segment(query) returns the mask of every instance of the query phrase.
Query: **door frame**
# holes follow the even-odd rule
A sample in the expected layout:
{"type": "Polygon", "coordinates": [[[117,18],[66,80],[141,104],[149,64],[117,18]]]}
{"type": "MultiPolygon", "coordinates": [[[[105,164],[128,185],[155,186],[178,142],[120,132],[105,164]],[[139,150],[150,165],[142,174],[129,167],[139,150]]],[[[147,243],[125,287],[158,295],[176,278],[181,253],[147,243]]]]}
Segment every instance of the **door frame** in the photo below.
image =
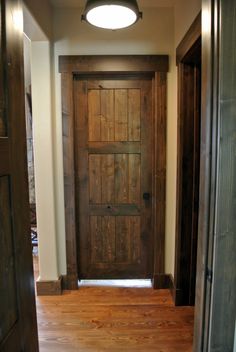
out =
{"type": "MultiPolygon", "coordinates": [[[[189,105],[185,103],[192,98],[192,92],[184,89],[187,85],[191,74],[188,69],[189,66],[193,60],[194,53],[198,50],[201,45],[201,11],[190,27],[188,31],[179,45],[176,50],[176,62],[178,70],[178,112],[177,135],[177,175],[176,214],[176,227],[175,250],[175,266],[174,285],[173,296],[175,305],[188,305],[193,303],[190,297],[192,289],[191,282],[191,278],[196,270],[196,266],[192,263],[191,259],[193,252],[193,244],[196,252],[197,246],[196,239],[190,238],[184,229],[189,217],[188,210],[183,204],[183,198],[185,195],[185,190],[183,187],[183,181],[186,176],[186,168],[184,168],[184,161],[183,152],[185,148],[191,149],[190,143],[192,143],[191,139],[187,142],[185,136],[191,133],[192,126],[185,124],[185,119],[188,119],[188,115],[191,114],[192,104],[189,105]],[[190,269],[189,281],[186,288],[186,264],[190,269]],[[190,95],[188,100],[188,94],[190,95]]],[[[194,216],[194,212],[192,208],[192,219],[194,216]]]]}
{"type": "Polygon", "coordinates": [[[167,74],[169,67],[169,60],[167,55],[101,55],[97,56],[59,56],[59,70],[61,77],[62,117],[63,149],[64,179],[65,213],[66,246],[67,266],[67,274],[63,278],[63,289],[78,289],[78,274],[76,216],[75,205],[75,166],[74,143],[74,113],[73,90],[73,80],[74,74],[115,74],[134,75],[147,74],[152,75],[153,99],[152,114],[154,130],[153,157],[153,167],[152,174],[153,178],[152,217],[152,222],[154,245],[153,284],[153,288],[166,288],[169,284],[169,276],[165,274],[164,262],[165,260],[165,233],[166,181],[166,135],[167,117],[166,113],[167,87],[167,74]]]}

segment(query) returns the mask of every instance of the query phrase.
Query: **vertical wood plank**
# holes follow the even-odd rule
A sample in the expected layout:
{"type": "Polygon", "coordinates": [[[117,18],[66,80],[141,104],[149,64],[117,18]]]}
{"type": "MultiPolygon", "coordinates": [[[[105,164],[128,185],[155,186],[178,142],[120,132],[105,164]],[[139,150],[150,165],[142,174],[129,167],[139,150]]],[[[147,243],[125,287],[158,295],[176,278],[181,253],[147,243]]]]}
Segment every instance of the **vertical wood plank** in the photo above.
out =
{"type": "Polygon", "coordinates": [[[116,154],[115,157],[115,203],[119,204],[128,203],[128,155],[126,154],[116,154]]]}
{"type": "Polygon", "coordinates": [[[141,193],[141,160],[140,155],[136,154],[131,154],[128,156],[129,162],[129,173],[128,171],[129,179],[129,203],[134,204],[140,204],[140,200],[141,196],[140,191],[141,193]]]}
{"type": "Polygon", "coordinates": [[[116,89],[115,92],[115,141],[127,141],[128,139],[128,116],[127,109],[128,111],[127,104],[127,90],[125,89],[116,89]]]}
{"type": "Polygon", "coordinates": [[[114,155],[108,155],[101,155],[101,202],[104,203],[113,203],[114,201],[114,195],[115,187],[114,176],[115,168],[114,155]]]}
{"type": "Polygon", "coordinates": [[[127,216],[120,216],[116,217],[116,263],[129,263],[130,261],[130,248],[132,244],[131,245],[130,240],[129,217],[127,216]]]}
{"type": "Polygon", "coordinates": [[[131,141],[140,141],[141,135],[141,125],[140,120],[141,106],[140,89],[128,89],[128,140],[131,141]]]}
{"type": "Polygon", "coordinates": [[[114,125],[114,90],[112,89],[103,89],[100,91],[101,97],[101,141],[113,141],[115,140],[114,136],[115,132],[114,125]]]}
{"type": "Polygon", "coordinates": [[[101,192],[102,194],[102,187],[101,164],[101,156],[99,155],[89,155],[89,202],[93,204],[97,204],[101,203],[102,199],[101,192]]]}
{"type": "Polygon", "coordinates": [[[103,246],[101,232],[101,217],[97,216],[91,216],[90,219],[90,232],[91,242],[90,240],[91,246],[90,248],[91,252],[91,263],[95,264],[97,263],[101,263],[103,259],[103,255],[102,248],[103,246]]]}
{"type": "Polygon", "coordinates": [[[89,124],[88,122],[89,130],[89,141],[101,141],[101,104],[100,91],[98,90],[89,90],[88,93],[88,118],[89,124]]]}
{"type": "Polygon", "coordinates": [[[164,273],[165,268],[164,267],[165,235],[165,212],[166,176],[166,102],[167,92],[166,73],[161,73],[155,72],[155,101],[154,112],[155,116],[154,137],[154,145],[155,161],[154,168],[155,172],[154,191],[154,199],[156,199],[156,211],[154,214],[154,277],[160,273],[164,273]]]}
{"type": "Polygon", "coordinates": [[[140,263],[141,257],[141,231],[141,221],[140,217],[137,216],[133,216],[129,218],[129,223],[130,243],[131,243],[130,250],[130,261],[133,263],[140,263]]]}
{"type": "Polygon", "coordinates": [[[74,125],[73,92],[73,78],[71,74],[63,73],[61,76],[62,102],[63,139],[63,154],[64,176],[65,211],[66,246],[67,264],[67,289],[77,289],[78,285],[77,262],[77,251],[76,224],[75,191],[74,168],[75,168],[74,145],[74,125]]]}
{"type": "Polygon", "coordinates": [[[107,262],[112,263],[115,261],[115,217],[109,216],[103,216],[101,222],[101,230],[102,242],[103,262],[107,262]]]}

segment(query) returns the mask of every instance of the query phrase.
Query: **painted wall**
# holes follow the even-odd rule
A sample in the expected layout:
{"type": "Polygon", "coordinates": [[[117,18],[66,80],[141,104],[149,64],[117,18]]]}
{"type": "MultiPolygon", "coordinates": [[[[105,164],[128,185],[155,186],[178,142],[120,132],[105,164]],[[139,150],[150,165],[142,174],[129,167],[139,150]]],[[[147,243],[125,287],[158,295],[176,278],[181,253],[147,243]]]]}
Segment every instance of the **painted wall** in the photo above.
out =
{"type": "Polygon", "coordinates": [[[175,13],[175,47],[177,47],[180,42],[189,28],[196,17],[201,10],[201,0],[178,0],[177,2],[176,0],[175,13]]]}
{"type": "MultiPolygon", "coordinates": [[[[52,8],[49,0],[24,0],[24,4],[26,8],[30,13],[33,18],[37,23],[44,34],[46,38],[44,40],[52,38],[52,8]]],[[[29,18],[29,22],[28,25],[30,23],[30,19],[29,18]]],[[[34,28],[32,28],[33,32],[34,28]]]]}
{"type": "Polygon", "coordinates": [[[39,280],[58,280],[57,247],[55,212],[54,179],[53,146],[52,107],[53,104],[51,82],[51,47],[49,41],[38,41],[36,42],[31,42],[31,67],[32,89],[33,132],[34,146],[35,181],[36,199],[37,221],[39,260],[39,280]]]}

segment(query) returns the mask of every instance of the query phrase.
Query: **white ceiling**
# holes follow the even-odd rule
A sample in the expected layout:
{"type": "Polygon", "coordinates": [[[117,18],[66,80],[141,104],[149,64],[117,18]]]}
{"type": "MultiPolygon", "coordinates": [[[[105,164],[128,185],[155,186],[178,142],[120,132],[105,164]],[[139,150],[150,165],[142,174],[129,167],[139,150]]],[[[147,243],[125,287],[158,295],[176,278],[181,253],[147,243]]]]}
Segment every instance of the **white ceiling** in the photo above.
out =
{"type": "MultiPolygon", "coordinates": [[[[140,7],[173,7],[176,0],[138,0],[138,3],[140,7]]],[[[50,0],[51,4],[55,7],[81,7],[85,6],[86,0],[50,0]]]]}

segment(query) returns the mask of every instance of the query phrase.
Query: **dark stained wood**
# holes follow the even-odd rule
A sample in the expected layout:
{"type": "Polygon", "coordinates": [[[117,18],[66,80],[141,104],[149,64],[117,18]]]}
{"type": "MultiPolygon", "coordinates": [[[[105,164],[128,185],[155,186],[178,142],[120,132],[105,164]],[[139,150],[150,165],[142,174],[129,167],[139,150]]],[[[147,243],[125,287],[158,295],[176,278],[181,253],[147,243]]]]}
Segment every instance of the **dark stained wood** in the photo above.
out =
{"type": "Polygon", "coordinates": [[[128,103],[127,98],[127,90],[125,89],[116,89],[114,93],[114,97],[115,105],[114,103],[115,123],[114,129],[115,135],[115,141],[119,141],[120,142],[124,141],[128,141],[128,113],[127,109],[128,103]]]}
{"type": "Polygon", "coordinates": [[[7,174],[10,167],[10,163],[9,146],[9,139],[7,138],[0,138],[0,151],[1,157],[0,170],[0,174],[2,175],[7,174]]]}
{"type": "Polygon", "coordinates": [[[216,127],[213,122],[214,116],[212,106],[213,98],[212,83],[213,57],[212,36],[213,22],[212,13],[214,6],[213,2],[207,0],[203,0],[202,7],[202,11],[208,20],[206,27],[203,27],[202,36],[202,92],[201,96],[202,100],[201,108],[201,144],[200,149],[201,153],[200,164],[199,206],[198,238],[197,259],[196,293],[195,304],[197,308],[195,312],[194,331],[194,342],[193,351],[199,351],[204,349],[204,339],[207,340],[208,332],[208,319],[210,296],[210,283],[206,279],[206,274],[208,262],[208,248],[210,244],[209,238],[213,236],[212,219],[212,215],[214,211],[216,176],[214,169],[216,160],[215,145],[216,142],[214,136],[216,127]]]}
{"type": "Polygon", "coordinates": [[[166,106],[167,88],[166,73],[156,73],[153,82],[153,93],[154,125],[154,142],[153,165],[153,214],[154,248],[154,271],[153,284],[154,288],[158,286],[155,281],[158,276],[165,273],[164,262],[165,258],[163,254],[165,246],[165,220],[166,198],[165,194],[166,192],[166,130],[167,126],[166,119],[166,106]]]}
{"type": "Polygon", "coordinates": [[[66,242],[67,264],[67,277],[63,280],[65,289],[76,289],[78,286],[77,263],[77,249],[76,236],[75,219],[76,221],[75,212],[75,199],[71,195],[75,193],[74,176],[74,141],[73,100],[73,81],[71,75],[67,74],[61,74],[62,104],[62,114],[63,136],[63,152],[64,174],[64,184],[65,206],[65,212],[66,242]]]}
{"type": "Polygon", "coordinates": [[[100,142],[89,142],[88,145],[88,149],[90,153],[95,154],[102,151],[103,154],[109,153],[116,154],[140,154],[141,149],[140,148],[140,143],[138,142],[128,142],[122,141],[124,142],[112,142],[108,143],[100,142]]]}
{"type": "Polygon", "coordinates": [[[114,92],[112,89],[106,90],[104,89],[100,92],[101,96],[101,141],[115,141],[114,116],[114,105],[113,107],[114,101],[114,92]]]}
{"type": "MultiPolygon", "coordinates": [[[[178,108],[177,163],[177,179],[176,224],[175,259],[174,295],[175,305],[193,305],[195,300],[196,263],[198,220],[199,194],[199,180],[200,148],[200,131],[201,115],[200,111],[201,103],[201,36],[196,37],[198,32],[196,28],[201,27],[201,19],[200,14],[196,19],[181,43],[179,47],[184,48],[178,62],[178,108]]],[[[177,55],[181,50],[177,47],[177,55]]]]}
{"type": "Polygon", "coordinates": [[[235,178],[236,160],[235,156],[236,142],[235,135],[236,131],[235,114],[236,109],[235,54],[235,47],[236,31],[234,27],[236,6],[234,1],[210,1],[204,1],[204,14],[208,15],[209,29],[204,34],[203,50],[204,66],[204,74],[206,69],[212,68],[204,80],[204,100],[209,99],[207,104],[203,109],[207,130],[206,151],[211,150],[209,161],[203,171],[206,173],[210,188],[210,192],[207,199],[209,207],[207,213],[202,214],[201,223],[207,223],[207,228],[199,247],[200,251],[198,266],[198,275],[199,291],[198,302],[200,306],[195,325],[195,347],[215,351],[219,350],[232,352],[235,348],[236,285],[236,258],[235,254],[236,244],[235,231],[236,227],[235,214],[235,201],[236,187],[235,178]]]}
{"type": "Polygon", "coordinates": [[[122,204],[124,205],[110,204],[109,206],[100,204],[98,205],[90,204],[89,208],[92,215],[108,215],[123,216],[127,215],[128,216],[135,215],[140,216],[141,210],[141,208],[135,204],[122,204]]]}
{"type": "Polygon", "coordinates": [[[115,157],[115,203],[118,204],[125,204],[129,203],[128,192],[128,187],[129,183],[128,176],[128,155],[126,154],[116,154],[115,157]]]}
{"type": "Polygon", "coordinates": [[[150,288],[81,287],[79,291],[66,291],[61,297],[37,297],[40,352],[66,352],[117,351],[142,352],[146,351],[181,352],[192,352],[193,325],[194,313],[193,307],[174,307],[171,296],[168,290],[161,290],[155,291],[150,288]]]}
{"type": "Polygon", "coordinates": [[[47,281],[37,280],[36,283],[37,296],[44,296],[57,295],[61,295],[62,291],[62,277],[59,277],[59,279],[54,281],[47,281]]]}
{"type": "Polygon", "coordinates": [[[187,32],[184,37],[179,44],[176,50],[176,61],[177,65],[181,62],[186,55],[191,51],[191,48],[194,48],[195,43],[196,43],[201,35],[201,30],[202,32],[201,25],[201,21],[202,13],[200,12],[192,24],[187,32]]]}
{"type": "Polygon", "coordinates": [[[0,41],[1,45],[0,78],[1,83],[0,96],[0,198],[0,256],[1,260],[0,273],[0,352],[20,351],[38,352],[37,328],[33,279],[33,274],[30,233],[27,174],[26,147],[26,135],[24,105],[23,62],[23,43],[22,30],[13,23],[13,14],[22,15],[21,1],[15,0],[0,1],[0,20],[1,36],[0,41]]]}
{"type": "MultiPolygon", "coordinates": [[[[99,148],[103,154],[141,154],[140,144],[137,140],[140,134],[140,126],[139,117],[134,118],[141,100],[139,94],[135,88],[136,86],[135,80],[139,79],[148,80],[155,75],[155,69],[162,70],[159,65],[158,56],[154,55],[146,59],[142,56],[135,56],[133,62],[131,56],[113,57],[61,57],[60,60],[64,71],[69,73],[70,79],[79,80],[88,79],[89,74],[93,73],[94,80],[88,80],[87,86],[80,87],[81,92],[88,89],[95,90],[100,89],[100,98],[107,103],[101,107],[100,115],[99,134],[100,141],[89,142],[86,147],[88,152],[82,150],[80,165],[80,170],[86,170],[87,152],[91,154],[99,154],[99,148]],[[127,89],[127,81],[129,85],[129,94],[127,97],[127,107],[130,112],[127,117],[128,121],[127,125],[129,141],[117,142],[114,141],[115,137],[111,131],[115,117],[112,106],[112,95],[115,93],[108,92],[111,88],[120,89],[127,89]],[[120,79],[112,82],[111,72],[120,72],[120,79]],[[100,69],[104,75],[101,81],[100,69]],[[121,60],[120,65],[117,65],[117,60],[121,60]],[[98,65],[94,64],[98,58],[98,65]],[[77,60],[76,70],[74,66],[77,60]],[[108,59],[111,60],[109,67],[108,59]],[[135,104],[131,102],[135,99],[135,104]],[[156,65],[152,64],[156,61],[156,65]],[[75,76],[72,72],[76,72],[75,76]],[[110,142],[108,146],[106,142],[110,142]],[[132,81],[126,79],[132,79],[132,81]]],[[[151,153],[153,161],[153,178],[157,181],[155,190],[151,196],[152,207],[154,208],[156,199],[159,199],[158,208],[158,213],[153,210],[156,215],[154,227],[156,240],[154,255],[159,258],[155,262],[155,270],[159,273],[164,273],[164,245],[165,211],[165,195],[166,121],[166,75],[162,74],[156,73],[156,77],[160,77],[160,84],[153,87],[150,97],[153,101],[151,112],[152,116],[150,122],[158,120],[155,124],[156,137],[158,137],[154,149],[154,153],[151,153]],[[157,163],[155,161],[160,155],[160,159],[157,163]]],[[[98,216],[109,216],[110,212],[114,212],[120,216],[125,216],[125,211],[131,216],[140,214],[140,208],[130,204],[117,207],[115,204],[111,204],[111,210],[107,210],[102,205],[99,211],[95,206],[90,204],[90,208],[91,214],[98,216]]],[[[131,175],[130,180],[130,185],[133,191],[128,193],[130,198],[134,197],[134,188],[138,187],[139,181],[135,175],[131,175]]],[[[64,159],[64,167],[65,173],[72,176],[74,168],[67,160],[72,161],[70,156],[64,159]]],[[[65,198],[69,200],[68,204],[73,204],[73,200],[75,193],[73,187],[65,188],[65,198]]],[[[73,211],[72,212],[72,226],[67,228],[66,235],[69,240],[74,238],[75,234],[74,230],[73,211]]],[[[63,128],[64,134],[67,134],[69,127],[73,125],[73,118],[70,114],[69,120],[64,119],[63,128]]],[[[75,256],[73,255],[76,245],[67,249],[67,258],[71,258],[72,263],[76,263],[75,256]]],[[[88,184],[86,180],[86,174],[81,178],[80,183],[83,187],[84,191],[88,190],[88,184]]],[[[64,150],[70,150],[72,144],[68,139],[64,139],[64,150]]],[[[80,133],[80,139],[86,138],[86,134],[82,132],[86,126],[86,122],[81,129],[74,130],[80,133]]],[[[168,66],[168,57],[159,59],[165,61],[165,72],[168,66]]],[[[81,242],[79,251],[86,250],[87,246],[81,242]]],[[[62,95],[68,96],[68,91],[66,94],[66,87],[62,86],[62,95]]],[[[69,182],[65,175],[65,184],[73,182],[69,175],[69,182]]],[[[83,228],[89,228],[89,224],[84,221],[83,228]]],[[[86,111],[85,103],[81,100],[79,105],[84,107],[86,111]]],[[[71,100],[67,99],[70,103],[71,111],[73,111],[71,100]]],[[[75,283],[77,271],[72,279],[75,283]]],[[[138,160],[130,160],[135,164],[138,160]]],[[[149,256],[150,264],[153,259],[149,256]]],[[[68,211],[65,212],[67,217],[68,211]]],[[[73,156],[73,152],[69,154],[73,156]]],[[[152,181],[148,186],[152,185],[152,181]]],[[[67,103],[61,103],[67,105],[67,103]]]]}
{"type": "Polygon", "coordinates": [[[134,92],[134,82],[129,86],[129,79],[125,83],[126,89],[117,87],[116,80],[114,76],[115,89],[111,88],[113,101],[103,100],[103,109],[114,113],[114,118],[110,128],[110,136],[117,140],[115,154],[108,150],[110,145],[114,148],[114,141],[91,142],[85,138],[101,140],[101,93],[105,91],[99,84],[95,91],[92,78],[74,82],[75,112],[75,142],[76,160],[75,164],[76,172],[76,195],[79,247],[79,278],[112,278],[151,277],[153,265],[151,222],[151,201],[142,200],[142,194],[146,192],[151,194],[152,176],[150,158],[152,147],[152,125],[151,80],[141,81],[135,80],[136,87],[134,92]],[[135,133],[135,119],[142,122],[142,139],[133,143],[139,144],[139,153],[119,153],[119,145],[123,149],[123,142],[128,144],[129,136],[129,124],[132,131],[130,135],[132,140],[135,133]],[[129,100],[132,96],[139,101],[136,108],[136,117],[134,107],[129,100]],[[97,144],[96,154],[91,153],[90,144],[97,144]],[[106,153],[102,150],[107,143],[106,153]],[[97,135],[92,131],[97,128],[97,135]],[[104,106],[108,102],[108,109],[104,106]],[[102,148],[99,151],[99,144],[102,148]],[[92,86],[92,90],[87,88],[92,86]],[[139,105],[141,110],[137,110],[139,105]],[[135,235],[131,231],[136,231],[135,235]]]}
{"type": "Polygon", "coordinates": [[[111,55],[87,56],[59,56],[59,73],[78,73],[103,73],[101,72],[110,73],[130,73],[134,72],[138,73],[145,72],[168,72],[169,67],[168,56],[166,55],[143,55],[145,56],[137,55],[130,55],[132,56],[124,55],[113,56],[111,55]]]}

